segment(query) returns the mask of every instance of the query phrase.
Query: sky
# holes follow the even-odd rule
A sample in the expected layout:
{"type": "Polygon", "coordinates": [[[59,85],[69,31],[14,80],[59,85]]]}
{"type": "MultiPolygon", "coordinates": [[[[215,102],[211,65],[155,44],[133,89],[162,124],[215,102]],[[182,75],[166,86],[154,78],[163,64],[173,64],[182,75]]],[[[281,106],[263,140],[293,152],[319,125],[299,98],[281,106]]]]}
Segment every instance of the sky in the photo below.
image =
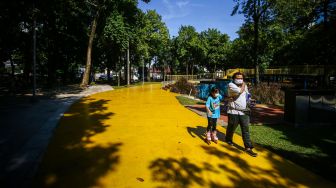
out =
{"type": "Polygon", "coordinates": [[[199,32],[206,30],[209,28],[215,28],[222,32],[227,34],[230,36],[230,40],[233,40],[238,37],[237,31],[244,21],[243,15],[237,14],[233,16],[230,15],[235,4],[233,0],[151,0],[151,2],[147,4],[139,0],[139,8],[144,11],[149,10],[156,10],[162,17],[163,22],[165,22],[169,30],[170,36],[178,36],[178,31],[181,25],[190,25],[195,27],[198,33],[199,32]]]}

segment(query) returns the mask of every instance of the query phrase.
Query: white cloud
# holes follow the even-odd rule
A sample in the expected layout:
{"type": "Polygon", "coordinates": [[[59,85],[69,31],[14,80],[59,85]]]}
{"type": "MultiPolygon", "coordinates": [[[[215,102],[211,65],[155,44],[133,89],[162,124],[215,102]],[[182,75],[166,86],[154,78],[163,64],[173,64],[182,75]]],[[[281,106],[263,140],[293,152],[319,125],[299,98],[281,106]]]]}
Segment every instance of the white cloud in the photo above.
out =
{"type": "Polygon", "coordinates": [[[164,5],[167,10],[167,12],[162,14],[163,20],[168,20],[172,19],[185,17],[189,15],[191,12],[191,7],[201,7],[204,5],[198,4],[193,4],[189,2],[191,1],[181,0],[176,1],[170,0],[163,0],[164,5]]]}
{"type": "Polygon", "coordinates": [[[189,3],[189,1],[180,1],[175,4],[181,9],[183,7],[188,5],[189,3]]]}

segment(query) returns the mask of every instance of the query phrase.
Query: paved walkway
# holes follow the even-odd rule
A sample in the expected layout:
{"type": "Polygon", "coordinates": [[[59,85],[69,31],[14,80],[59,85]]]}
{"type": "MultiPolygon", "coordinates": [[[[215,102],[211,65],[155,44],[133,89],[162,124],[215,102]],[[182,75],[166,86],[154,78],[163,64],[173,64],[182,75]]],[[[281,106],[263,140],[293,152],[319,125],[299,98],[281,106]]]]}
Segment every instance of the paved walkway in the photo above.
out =
{"type": "MultiPolygon", "coordinates": [[[[127,187],[213,187],[335,187],[336,185],[262,148],[257,147],[258,157],[254,158],[246,154],[237,148],[229,146],[223,142],[225,129],[219,126],[220,143],[208,145],[203,141],[205,131],[206,119],[187,109],[178,103],[174,94],[160,89],[160,85],[147,85],[96,94],[82,99],[71,107],[67,113],[63,116],[45,155],[37,176],[34,187],[112,187],[120,188],[127,187]]],[[[242,145],[241,137],[236,135],[233,140],[238,144],[242,145]]]]}
{"type": "Polygon", "coordinates": [[[1,97],[0,116],[0,187],[8,187],[12,188],[21,187],[25,188],[29,186],[40,162],[42,155],[45,151],[55,128],[63,114],[70,106],[74,102],[83,97],[94,93],[111,90],[111,86],[105,85],[101,85],[97,86],[92,86],[82,91],[78,90],[65,91],[61,90],[55,92],[52,96],[38,96],[39,101],[32,104],[30,96],[1,97]]]}

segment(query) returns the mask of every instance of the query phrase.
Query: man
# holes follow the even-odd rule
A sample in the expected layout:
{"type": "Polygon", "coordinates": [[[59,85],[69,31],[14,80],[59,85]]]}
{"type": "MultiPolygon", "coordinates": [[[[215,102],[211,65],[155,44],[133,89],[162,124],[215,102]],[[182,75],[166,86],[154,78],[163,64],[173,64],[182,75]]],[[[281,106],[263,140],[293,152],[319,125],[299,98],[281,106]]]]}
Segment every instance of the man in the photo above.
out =
{"type": "Polygon", "coordinates": [[[247,101],[250,95],[247,87],[243,80],[244,78],[243,73],[238,72],[233,75],[233,82],[228,84],[228,96],[229,98],[227,114],[228,112],[228,125],[226,133],[226,141],[229,145],[233,145],[232,139],[235,131],[239,123],[240,124],[244,145],[247,153],[254,157],[258,154],[252,151],[253,147],[250,139],[249,128],[250,118],[247,109],[247,101]]]}

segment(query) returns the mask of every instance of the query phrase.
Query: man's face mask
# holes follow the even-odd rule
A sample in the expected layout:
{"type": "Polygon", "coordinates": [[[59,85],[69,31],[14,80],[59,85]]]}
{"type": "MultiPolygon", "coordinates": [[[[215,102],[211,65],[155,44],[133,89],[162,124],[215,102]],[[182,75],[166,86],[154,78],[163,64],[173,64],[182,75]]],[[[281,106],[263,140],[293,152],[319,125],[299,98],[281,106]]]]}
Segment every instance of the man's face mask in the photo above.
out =
{"type": "Polygon", "coordinates": [[[234,79],[234,83],[238,85],[244,84],[243,83],[243,79],[234,79]]]}

